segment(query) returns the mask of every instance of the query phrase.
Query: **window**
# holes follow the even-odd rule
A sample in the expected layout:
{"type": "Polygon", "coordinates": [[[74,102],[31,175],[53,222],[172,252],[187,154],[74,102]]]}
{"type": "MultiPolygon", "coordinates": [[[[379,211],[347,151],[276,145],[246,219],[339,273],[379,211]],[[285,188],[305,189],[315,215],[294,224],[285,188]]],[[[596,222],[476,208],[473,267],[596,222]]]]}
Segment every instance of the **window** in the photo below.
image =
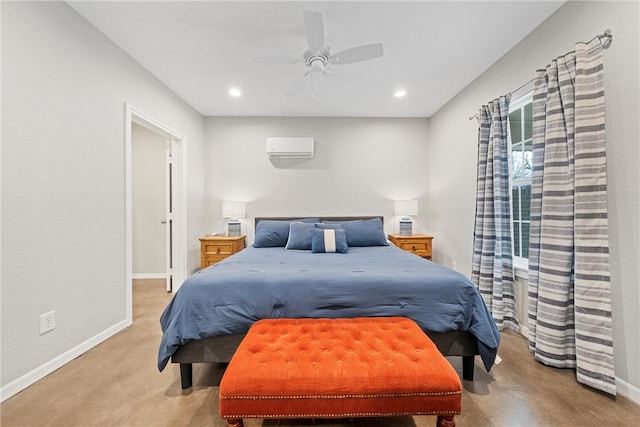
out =
{"type": "Polygon", "coordinates": [[[529,240],[531,188],[532,182],[532,93],[529,93],[511,102],[509,110],[510,179],[512,203],[512,226],[514,255],[516,263],[528,260],[529,240]]]}

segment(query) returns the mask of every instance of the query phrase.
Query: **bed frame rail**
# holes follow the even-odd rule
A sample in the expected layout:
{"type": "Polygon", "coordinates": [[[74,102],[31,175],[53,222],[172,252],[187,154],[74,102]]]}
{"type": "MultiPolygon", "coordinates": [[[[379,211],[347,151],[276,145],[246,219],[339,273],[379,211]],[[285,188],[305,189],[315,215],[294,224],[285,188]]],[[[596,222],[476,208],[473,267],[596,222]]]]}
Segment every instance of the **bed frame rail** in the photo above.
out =
{"type": "MultiPolygon", "coordinates": [[[[171,358],[172,363],[180,363],[181,384],[183,390],[191,387],[193,382],[192,373],[192,363],[229,363],[245,334],[237,334],[233,335],[222,336],[192,341],[178,348],[171,358]]],[[[426,333],[436,345],[442,354],[446,356],[462,356],[463,380],[473,381],[474,375],[474,365],[475,357],[478,353],[477,341],[473,335],[467,332],[453,331],[442,333],[426,333]]]]}

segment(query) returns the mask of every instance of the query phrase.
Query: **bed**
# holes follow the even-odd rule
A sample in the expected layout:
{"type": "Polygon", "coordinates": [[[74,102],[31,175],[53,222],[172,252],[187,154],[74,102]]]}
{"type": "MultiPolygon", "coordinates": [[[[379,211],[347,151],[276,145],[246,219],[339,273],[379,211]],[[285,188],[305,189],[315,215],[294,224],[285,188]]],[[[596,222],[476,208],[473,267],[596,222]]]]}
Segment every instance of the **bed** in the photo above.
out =
{"type": "Polygon", "coordinates": [[[402,250],[388,243],[382,227],[382,217],[329,217],[325,218],[256,218],[256,238],[253,245],[236,254],[189,277],[183,284],[165,309],[160,320],[163,333],[158,355],[158,367],[161,372],[169,361],[180,364],[182,389],[192,387],[192,363],[228,363],[249,327],[258,320],[268,318],[408,317],[415,321],[446,356],[463,356],[463,379],[473,380],[474,358],[479,354],[487,372],[491,369],[495,359],[500,339],[498,330],[476,287],[462,274],[402,250]]]}

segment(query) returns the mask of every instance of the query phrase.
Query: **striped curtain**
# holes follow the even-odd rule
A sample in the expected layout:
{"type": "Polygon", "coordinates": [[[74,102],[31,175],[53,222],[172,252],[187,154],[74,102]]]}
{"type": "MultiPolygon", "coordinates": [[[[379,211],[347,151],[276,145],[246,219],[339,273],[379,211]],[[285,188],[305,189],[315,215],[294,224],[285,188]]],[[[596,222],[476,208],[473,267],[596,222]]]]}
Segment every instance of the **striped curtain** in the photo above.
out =
{"type": "Polygon", "coordinates": [[[474,248],[472,266],[472,280],[479,290],[496,323],[500,329],[508,327],[518,331],[518,324],[515,311],[514,278],[513,270],[508,146],[507,136],[510,95],[506,95],[482,107],[479,114],[476,208],[474,235],[474,248]]]}
{"type": "Polygon", "coordinates": [[[613,353],[607,213],[604,88],[602,48],[599,39],[586,43],[578,43],[575,51],[556,59],[543,70],[538,71],[534,84],[533,107],[533,164],[528,286],[529,299],[528,314],[530,335],[529,346],[537,361],[559,368],[574,368],[579,382],[615,395],[615,377],[613,353]]]}

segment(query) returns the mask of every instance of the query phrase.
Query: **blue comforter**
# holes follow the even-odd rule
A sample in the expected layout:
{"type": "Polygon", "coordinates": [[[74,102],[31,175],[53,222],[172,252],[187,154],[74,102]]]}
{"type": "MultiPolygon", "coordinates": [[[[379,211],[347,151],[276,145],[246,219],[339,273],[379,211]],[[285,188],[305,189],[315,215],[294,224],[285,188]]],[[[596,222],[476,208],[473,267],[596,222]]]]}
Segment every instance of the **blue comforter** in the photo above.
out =
{"type": "Polygon", "coordinates": [[[412,318],[423,330],[437,332],[456,331],[469,331],[478,339],[479,353],[488,372],[493,364],[500,338],[497,327],[480,294],[472,282],[460,273],[418,257],[394,246],[352,247],[347,254],[315,254],[310,251],[288,251],[283,248],[248,248],[189,277],[182,285],[162,314],[160,321],[163,333],[158,356],[158,368],[162,371],[178,347],[193,340],[229,334],[245,333],[255,321],[267,318],[322,318],[400,316],[412,318]]]}

